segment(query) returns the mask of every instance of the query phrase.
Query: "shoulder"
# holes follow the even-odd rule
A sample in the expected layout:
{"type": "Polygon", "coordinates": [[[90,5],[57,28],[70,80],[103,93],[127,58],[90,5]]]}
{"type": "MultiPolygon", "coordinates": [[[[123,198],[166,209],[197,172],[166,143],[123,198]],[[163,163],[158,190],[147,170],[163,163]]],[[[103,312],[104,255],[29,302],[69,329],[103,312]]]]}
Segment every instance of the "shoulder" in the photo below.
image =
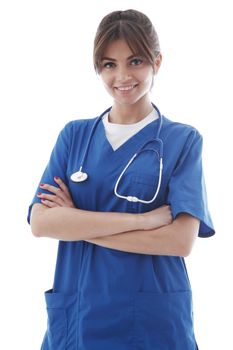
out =
{"type": "Polygon", "coordinates": [[[90,133],[95,122],[98,118],[97,116],[96,118],[82,119],[72,120],[67,123],[60,131],[57,140],[56,144],[62,146],[64,146],[68,148],[72,147],[72,145],[76,144],[78,140],[85,140],[88,136],[90,133]]]}
{"type": "Polygon", "coordinates": [[[190,152],[190,151],[195,152],[200,155],[202,153],[203,141],[202,135],[200,133],[193,125],[186,124],[179,122],[175,122],[163,116],[163,122],[161,132],[160,134],[164,144],[164,150],[171,153],[171,150],[182,157],[184,155],[190,152]]]}
{"type": "Polygon", "coordinates": [[[83,130],[92,128],[94,124],[98,118],[99,117],[94,117],[96,118],[80,119],[72,120],[67,123],[64,127],[63,130],[70,132],[74,132],[75,133],[80,131],[83,130]]]}
{"type": "Polygon", "coordinates": [[[85,136],[84,137],[90,132],[98,117],[96,117],[94,118],[82,119],[72,120],[67,123],[60,132],[60,137],[66,138],[69,139],[70,142],[72,138],[79,137],[85,136]]]}
{"type": "Polygon", "coordinates": [[[179,122],[176,122],[164,116],[163,117],[163,132],[165,136],[174,138],[174,140],[182,139],[183,141],[190,140],[202,140],[202,136],[198,130],[194,126],[187,124],[179,122]]]}

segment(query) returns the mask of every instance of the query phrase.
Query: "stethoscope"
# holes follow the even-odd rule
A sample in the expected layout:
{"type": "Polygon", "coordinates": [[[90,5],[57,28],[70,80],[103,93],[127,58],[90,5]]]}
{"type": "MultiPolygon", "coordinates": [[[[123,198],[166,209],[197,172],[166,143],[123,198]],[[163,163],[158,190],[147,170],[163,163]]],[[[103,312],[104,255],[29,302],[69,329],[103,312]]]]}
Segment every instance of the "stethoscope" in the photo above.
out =
{"type": "MultiPolygon", "coordinates": [[[[159,137],[162,126],[163,119],[161,114],[158,108],[153,104],[153,106],[157,112],[159,117],[159,124],[157,132],[155,139],[152,139],[148,141],[140,148],[138,152],[134,154],[125,167],[119,176],[116,182],[114,189],[114,194],[119,198],[132,202],[139,202],[145,204],[149,204],[155,201],[155,200],[158,195],[160,189],[162,177],[163,165],[163,142],[159,137]],[[152,199],[148,200],[139,199],[138,197],[130,195],[122,195],[118,193],[118,187],[121,180],[123,176],[129,167],[139,154],[149,151],[154,152],[159,161],[159,173],[157,185],[157,188],[154,195],[152,199]],[[144,149],[147,145],[156,141],[159,145],[159,153],[155,148],[144,149]]],[[[98,117],[92,127],[86,146],[81,162],[81,165],[78,171],[74,173],[70,177],[72,181],[77,183],[82,182],[87,180],[88,176],[87,172],[83,172],[83,165],[87,156],[89,147],[93,136],[95,131],[98,124],[102,119],[103,116],[111,110],[111,108],[109,108],[98,117]]]]}

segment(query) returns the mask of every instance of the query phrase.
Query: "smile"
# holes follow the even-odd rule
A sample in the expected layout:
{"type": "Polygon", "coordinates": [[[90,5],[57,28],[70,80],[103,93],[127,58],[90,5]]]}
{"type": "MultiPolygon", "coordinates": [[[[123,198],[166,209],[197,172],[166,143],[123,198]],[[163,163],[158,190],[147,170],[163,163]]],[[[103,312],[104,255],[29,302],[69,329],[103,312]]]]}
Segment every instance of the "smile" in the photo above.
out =
{"type": "Polygon", "coordinates": [[[122,91],[127,91],[131,90],[138,85],[136,85],[135,83],[135,85],[123,86],[116,87],[117,90],[122,91]]]}

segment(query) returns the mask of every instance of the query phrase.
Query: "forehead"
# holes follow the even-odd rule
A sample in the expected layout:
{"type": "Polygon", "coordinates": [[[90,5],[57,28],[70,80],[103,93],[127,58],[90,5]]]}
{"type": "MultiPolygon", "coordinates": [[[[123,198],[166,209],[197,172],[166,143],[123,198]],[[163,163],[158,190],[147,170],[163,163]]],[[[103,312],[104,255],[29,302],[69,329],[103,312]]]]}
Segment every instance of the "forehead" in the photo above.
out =
{"type": "Polygon", "coordinates": [[[118,39],[107,45],[106,49],[103,51],[102,60],[105,57],[117,59],[126,58],[126,59],[131,56],[135,55],[135,54],[130,48],[126,41],[123,39],[118,39]]]}

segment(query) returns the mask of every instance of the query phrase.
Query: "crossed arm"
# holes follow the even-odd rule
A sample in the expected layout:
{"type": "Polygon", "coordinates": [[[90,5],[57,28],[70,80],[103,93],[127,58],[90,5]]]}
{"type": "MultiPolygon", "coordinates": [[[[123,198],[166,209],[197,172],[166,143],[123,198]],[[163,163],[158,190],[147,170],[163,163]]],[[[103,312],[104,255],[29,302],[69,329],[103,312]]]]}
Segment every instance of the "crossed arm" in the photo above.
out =
{"type": "Polygon", "coordinates": [[[163,255],[186,256],[190,253],[199,229],[199,220],[187,214],[181,214],[173,221],[171,215],[170,206],[163,206],[150,212],[141,214],[116,213],[108,212],[95,212],[82,210],[75,208],[68,189],[60,178],[55,178],[58,187],[47,184],[42,185],[41,187],[50,191],[51,194],[37,194],[41,199],[41,204],[34,204],[32,209],[31,218],[31,228],[34,235],[38,237],[49,237],[67,241],[83,240],[108,248],[134,253],[163,255]]]}

